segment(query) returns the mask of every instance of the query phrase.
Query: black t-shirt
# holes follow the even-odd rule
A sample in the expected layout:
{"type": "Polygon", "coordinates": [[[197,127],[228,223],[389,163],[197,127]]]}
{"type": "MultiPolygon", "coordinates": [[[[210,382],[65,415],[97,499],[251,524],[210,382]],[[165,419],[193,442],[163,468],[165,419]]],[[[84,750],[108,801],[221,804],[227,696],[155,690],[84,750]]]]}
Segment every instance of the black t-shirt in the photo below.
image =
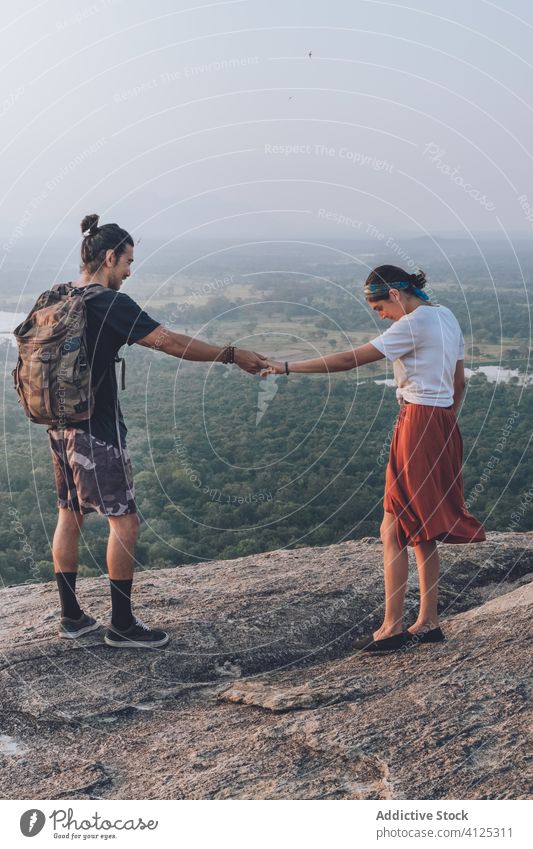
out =
{"type": "Polygon", "coordinates": [[[103,379],[96,393],[93,414],[89,420],[77,422],[75,426],[110,444],[118,446],[117,421],[120,432],[121,444],[125,446],[127,430],[120,408],[115,366],[111,367],[120,348],[125,344],[131,345],[143,338],[159,326],[160,322],[154,320],[127,294],[102,286],[102,291],[95,297],[90,298],[86,301],[87,315],[87,337],[88,357],[91,368],[91,384],[95,387],[103,373],[103,379]]]}

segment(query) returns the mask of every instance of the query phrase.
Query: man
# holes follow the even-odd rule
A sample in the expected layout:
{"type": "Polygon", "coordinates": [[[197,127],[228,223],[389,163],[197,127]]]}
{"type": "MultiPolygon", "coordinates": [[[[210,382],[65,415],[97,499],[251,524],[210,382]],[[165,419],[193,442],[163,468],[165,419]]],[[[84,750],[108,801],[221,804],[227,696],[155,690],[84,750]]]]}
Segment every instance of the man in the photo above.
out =
{"type": "Polygon", "coordinates": [[[54,566],[62,610],[60,636],[72,639],[99,628],[97,621],[81,610],[76,597],[76,578],[78,567],[78,543],[84,515],[95,511],[109,520],[107,563],[111,591],[112,617],[104,638],[107,645],[114,647],[161,647],[168,643],[169,635],[162,630],[147,626],[132,614],[131,598],[134,564],[134,550],[139,528],[131,463],[126,444],[126,427],[120,410],[114,364],[119,349],[125,344],[138,344],[178,358],[201,362],[232,362],[249,373],[257,375],[266,363],[265,358],[253,352],[213,346],[185,335],[172,332],[150,317],[127,295],[119,291],[124,280],[130,277],[134,243],[128,232],[114,224],[98,226],[99,216],[89,214],[82,222],[81,275],[73,286],[77,288],[99,283],[103,291],[86,301],[88,354],[91,365],[91,385],[96,388],[94,409],[90,419],[60,429],[48,428],[58,498],[59,516],[52,547],[54,566]]]}

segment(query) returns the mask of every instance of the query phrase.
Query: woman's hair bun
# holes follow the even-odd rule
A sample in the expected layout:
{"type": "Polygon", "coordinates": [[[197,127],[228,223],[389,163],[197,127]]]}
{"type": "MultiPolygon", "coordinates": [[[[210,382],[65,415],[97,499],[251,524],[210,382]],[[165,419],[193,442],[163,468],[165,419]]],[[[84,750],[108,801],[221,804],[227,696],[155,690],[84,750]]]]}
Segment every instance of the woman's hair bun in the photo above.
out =
{"type": "Polygon", "coordinates": [[[94,235],[98,229],[99,215],[95,214],[89,214],[84,217],[81,223],[81,231],[84,236],[94,235]]]}
{"type": "Polygon", "coordinates": [[[411,274],[409,277],[409,281],[419,289],[423,289],[426,285],[426,275],[423,271],[419,270],[416,274],[411,274]]]}

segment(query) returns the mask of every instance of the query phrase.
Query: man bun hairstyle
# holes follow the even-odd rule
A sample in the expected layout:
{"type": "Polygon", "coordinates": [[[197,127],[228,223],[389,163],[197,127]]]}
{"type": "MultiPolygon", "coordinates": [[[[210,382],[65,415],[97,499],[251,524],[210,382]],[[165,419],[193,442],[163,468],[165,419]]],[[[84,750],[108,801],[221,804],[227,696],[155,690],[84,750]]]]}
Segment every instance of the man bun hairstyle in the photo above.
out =
{"type": "Polygon", "coordinates": [[[410,282],[419,289],[423,289],[426,285],[427,281],[425,271],[419,270],[416,274],[412,274],[408,276],[409,282],[410,282]]]}
{"type": "MultiPolygon", "coordinates": [[[[400,267],[389,265],[383,265],[374,269],[367,278],[364,285],[364,293],[367,301],[371,302],[390,299],[390,288],[396,288],[410,294],[414,294],[420,297],[415,289],[421,290],[425,287],[427,282],[425,273],[420,270],[416,273],[409,273],[400,267]]],[[[423,298],[427,299],[426,294],[423,298]]]]}
{"type": "Polygon", "coordinates": [[[98,229],[99,215],[95,214],[90,214],[85,216],[81,223],[81,228],[83,236],[94,235],[98,229]]]}
{"type": "Polygon", "coordinates": [[[82,269],[94,274],[104,264],[107,251],[112,249],[117,260],[125,251],[128,244],[134,247],[134,241],[129,233],[114,223],[99,226],[99,214],[89,214],[84,217],[81,223],[81,230],[83,237],[81,248],[82,269]]]}

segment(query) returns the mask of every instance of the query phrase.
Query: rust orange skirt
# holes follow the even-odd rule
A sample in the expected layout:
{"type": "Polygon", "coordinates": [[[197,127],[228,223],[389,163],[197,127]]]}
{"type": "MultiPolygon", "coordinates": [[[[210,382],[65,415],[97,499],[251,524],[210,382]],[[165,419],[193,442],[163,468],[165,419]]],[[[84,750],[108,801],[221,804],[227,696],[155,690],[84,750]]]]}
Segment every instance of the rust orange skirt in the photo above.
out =
{"type": "Polygon", "coordinates": [[[435,540],[455,544],[485,541],[484,526],[465,508],[462,476],[463,442],[453,408],[446,408],[413,404],[407,404],[401,408],[395,427],[386,474],[384,510],[395,515],[399,545],[416,545],[424,541],[435,540]]]}

